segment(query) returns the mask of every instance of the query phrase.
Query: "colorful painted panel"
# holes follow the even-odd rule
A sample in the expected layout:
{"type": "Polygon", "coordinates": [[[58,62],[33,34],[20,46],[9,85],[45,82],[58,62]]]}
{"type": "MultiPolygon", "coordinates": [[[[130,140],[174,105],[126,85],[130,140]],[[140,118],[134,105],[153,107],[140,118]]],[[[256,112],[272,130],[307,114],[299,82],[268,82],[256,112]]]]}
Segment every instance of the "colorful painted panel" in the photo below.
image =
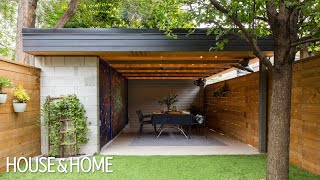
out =
{"type": "Polygon", "coordinates": [[[110,100],[111,94],[111,69],[102,61],[100,61],[99,66],[99,88],[100,116],[101,125],[100,128],[100,145],[101,147],[111,140],[111,98],[110,100]]]}
{"type": "Polygon", "coordinates": [[[100,97],[100,118],[101,122],[100,133],[100,147],[102,147],[106,144],[118,134],[125,126],[127,122],[127,80],[123,77],[106,63],[101,60],[99,64],[100,64],[99,69],[99,83],[100,93],[99,91],[100,97]]]}
{"type": "Polygon", "coordinates": [[[112,106],[111,104],[112,110],[112,136],[115,137],[124,127],[126,123],[126,107],[127,101],[126,94],[127,85],[126,87],[127,80],[121,76],[121,75],[114,71],[113,73],[112,80],[112,87],[111,92],[113,96],[112,97],[112,106]]]}

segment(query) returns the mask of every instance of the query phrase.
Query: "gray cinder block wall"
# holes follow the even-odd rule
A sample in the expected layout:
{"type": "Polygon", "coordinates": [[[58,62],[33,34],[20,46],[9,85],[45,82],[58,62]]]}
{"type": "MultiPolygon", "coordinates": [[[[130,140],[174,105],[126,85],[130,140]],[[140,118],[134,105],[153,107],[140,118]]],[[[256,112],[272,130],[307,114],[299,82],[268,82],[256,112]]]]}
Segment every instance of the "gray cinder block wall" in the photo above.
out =
{"type": "MultiPolygon", "coordinates": [[[[98,57],[80,56],[45,56],[47,57],[35,56],[35,66],[41,68],[41,80],[40,86],[41,106],[42,106],[47,96],[53,96],[55,97],[70,94],[76,94],[85,107],[88,119],[88,124],[89,130],[87,135],[89,139],[88,143],[80,147],[80,153],[88,154],[90,155],[100,151],[99,136],[100,138],[98,112],[99,109],[98,104],[98,63],[98,57]]],[[[42,154],[48,154],[48,139],[45,128],[42,125],[41,130],[41,148],[42,154]]]]}

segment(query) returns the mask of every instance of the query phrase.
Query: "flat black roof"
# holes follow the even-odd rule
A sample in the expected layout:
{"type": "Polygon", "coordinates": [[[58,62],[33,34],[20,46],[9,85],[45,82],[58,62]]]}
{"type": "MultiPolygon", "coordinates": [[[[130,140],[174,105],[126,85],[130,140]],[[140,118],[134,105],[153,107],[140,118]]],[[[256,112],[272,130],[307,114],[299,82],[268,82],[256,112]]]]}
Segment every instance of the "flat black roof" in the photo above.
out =
{"type": "MultiPolygon", "coordinates": [[[[215,35],[207,35],[207,29],[196,29],[193,33],[189,34],[187,29],[174,29],[173,33],[177,35],[177,39],[165,35],[164,31],[160,31],[156,29],[127,29],[109,28],[105,29],[87,28],[80,28],[46,29],[26,28],[28,29],[22,29],[23,41],[23,51],[32,53],[33,52],[103,52],[132,51],[207,51],[216,44],[217,41],[215,35]]],[[[248,43],[231,35],[226,36],[229,40],[223,51],[250,51],[252,50],[248,43]]],[[[274,51],[273,40],[271,37],[258,38],[258,44],[262,51],[274,51]]]]}

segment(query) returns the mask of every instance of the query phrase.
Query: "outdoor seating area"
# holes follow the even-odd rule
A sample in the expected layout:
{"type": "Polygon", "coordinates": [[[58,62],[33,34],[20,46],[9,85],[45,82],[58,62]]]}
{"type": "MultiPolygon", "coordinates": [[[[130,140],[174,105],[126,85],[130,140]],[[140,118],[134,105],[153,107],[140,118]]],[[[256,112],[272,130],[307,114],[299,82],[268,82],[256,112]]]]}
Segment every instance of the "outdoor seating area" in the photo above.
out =
{"type": "Polygon", "coordinates": [[[135,179],[178,180],[211,179],[312,180],[320,179],[320,0],[259,0],[249,1],[197,0],[191,1],[165,0],[0,0],[0,179],[135,179]]]}

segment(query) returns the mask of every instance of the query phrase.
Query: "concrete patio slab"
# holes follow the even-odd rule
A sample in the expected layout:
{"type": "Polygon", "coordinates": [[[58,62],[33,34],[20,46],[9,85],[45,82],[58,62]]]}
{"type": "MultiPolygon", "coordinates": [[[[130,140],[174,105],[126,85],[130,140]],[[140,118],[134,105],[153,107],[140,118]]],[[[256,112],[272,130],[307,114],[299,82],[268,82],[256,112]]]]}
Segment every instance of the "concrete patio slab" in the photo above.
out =
{"type": "MultiPolygon", "coordinates": [[[[131,130],[126,128],[122,133],[109,144],[103,147],[100,153],[104,155],[136,155],[140,156],[147,155],[145,156],[152,155],[237,155],[241,154],[246,155],[255,154],[259,154],[257,149],[249,145],[240,142],[231,138],[215,132],[211,131],[208,134],[209,137],[216,139],[220,141],[227,146],[134,146],[130,145],[137,135],[137,131],[131,130]]],[[[147,131],[152,131],[150,130],[144,130],[147,131]]]]}

